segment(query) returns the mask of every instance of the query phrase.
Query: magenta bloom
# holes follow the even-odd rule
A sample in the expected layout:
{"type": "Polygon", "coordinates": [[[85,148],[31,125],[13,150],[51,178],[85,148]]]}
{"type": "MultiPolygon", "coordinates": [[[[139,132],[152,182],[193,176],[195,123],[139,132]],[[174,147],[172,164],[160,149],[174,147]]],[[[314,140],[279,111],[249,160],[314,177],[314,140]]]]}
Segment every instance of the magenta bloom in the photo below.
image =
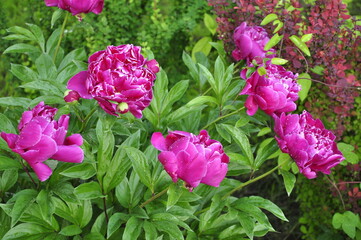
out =
{"type": "Polygon", "coordinates": [[[162,151],[158,157],[159,160],[163,165],[166,171],[172,178],[173,182],[177,182],[178,178],[186,182],[186,185],[190,191],[195,187],[202,183],[216,187],[220,185],[221,181],[225,178],[228,169],[229,157],[224,152],[221,143],[215,140],[210,139],[207,130],[202,130],[198,136],[192,134],[187,132],[177,131],[169,132],[169,135],[165,139],[160,132],[153,133],[151,140],[152,145],[159,150],[162,151]]]}
{"type": "Polygon", "coordinates": [[[310,179],[315,178],[316,176],[316,172],[322,172],[326,174],[330,174],[330,169],[345,159],[342,154],[338,149],[336,144],[334,141],[336,137],[332,132],[324,128],[323,123],[318,119],[314,120],[308,112],[304,111],[301,115],[293,114],[286,115],[282,112],[281,116],[273,115],[275,122],[275,127],[274,129],[278,136],[276,139],[282,152],[287,153],[294,159],[301,173],[310,179]]]}
{"type": "Polygon", "coordinates": [[[73,14],[71,15],[76,15],[82,13],[87,13],[92,12],[96,14],[98,14],[102,12],[104,3],[104,0],[45,0],[45,2],[46,6],[55,7],[53,6],[63,9],[73,14]]]}
{"type": "MultiPolygon", "coordinates": [[[[243,22],[242,24],[235,29],[233,37],[236,48],[232,53],[233,58],[237,61],[243,60],[247,60],[247,64],[257,57],[261,58],[265,58],[267,52],[263,49],[268,42],[270,40],[267,33],[264,28],[258,26],[252,27],[247,26],[247,22],[243,22]]],[[[267,51],[275,52],[273,48],[267,51]]],[[[272,56],[267,56],[270,57],[272,56]]]]}
{"type": "MultiPolygon", "coordinates": [[[[109,114],[117,116],[117,113],[125,113],[129,111],[137,118],[142,118],[142,110],[149,106],[153,96],[152,89],[153,83],[156,78],[156,74],[159,70],[158,64],[155,59],[148,61],[142,56],[140,47],[129,44],[118,46],[108,46],[106,50],[97,52],[90,56],[88,61],[89,63],[88,70],[80,72],[69,80],[67,88],[78,93],[80,97],[88,99],[94,98],[105,111],[109,114]]],[[[64,99],[73,99],[72,96],[64,99]]],[[[71,93],[73,96],[77,94],[71,93]]]]}
{"type": "Polygon", "coordinates": [[[287,112],[294,111],[297,107],[295,102],[298,98],[298,93],[301,89],[301,86],[295,81],[298,75],[286,70],[282,66],[270,64],[266,68],[267,74],[260,76],[258,72],[255,72],[247,79],[245,88],[241,91],[240,95],[249,95],[245,103],[248,115],[254,115],[258,109],[258,107],[270,115],[274,113],[279,114],[283,112],[287,112]]]}
{"type": "Polygon", "coordinates": [[[19,154],[27,162],[37,175],[40,181],[46,181],[52,173],[51,168],[45,164],[43,162],[50,158],[56,160],[67,162],[79,163],[83,161],[84,155],[83,150],[79,147],[83,142],[82,136],[80,134],[76,134],[66,137],[69,120],[69,116],[65,115],[60,116],[58,121],[53,119],[58,109],[45,105],[42,101],[32,109],[23,113],[18,126],[19,135],[9,133],[1,132],[1,137],[5,140],[12,151],[19,154]]]}

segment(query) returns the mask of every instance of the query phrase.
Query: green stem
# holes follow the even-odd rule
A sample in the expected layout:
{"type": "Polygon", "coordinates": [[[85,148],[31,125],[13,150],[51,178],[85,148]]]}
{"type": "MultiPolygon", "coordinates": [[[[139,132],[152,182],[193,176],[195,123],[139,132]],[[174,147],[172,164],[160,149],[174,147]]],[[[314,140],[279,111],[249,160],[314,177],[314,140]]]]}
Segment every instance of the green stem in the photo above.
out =
{"type": "Polygon", "coordinates": [[[24,170],[27,174],[33,183],[36,189],[38,186],[35,181],[30,174],[28,169],[25,165],[21,159],[20,161],[21,165],[22,165],[24,170]]]}
{"type": "Polygon", "coordinates": [[[238,113],[238,112],[242,111],[245,107],[243,107],[235,111],[230,113],[223,116],[221,116],[216,119],[202,128],[202,129],[206,129],[207,128],[211,125],[223,119],[238,113]]]}
{"type": "Polygon", "coordinates": [[[94,114],[98,107],[99,106],[95,106],[82,121],[82,126],[80,130],[80,132],[82,132],[87,124],[92,115],[94,114]]]}
{"type": "Polygon", "coordinates": [[[278,165],[267,172],[255,178],[251,179],[248,181],[239,185],[239,186],[235,188],[226,194],[224,195],[222,199],[226,199],[227,197],[231,195],[235,192],[242,189],[244,187],[261,179],[269,175],[275,171],[289,161],[287,160],[278,165]]]}
{"type": "Polygon", "coordinates": [[[58,42],[56,48],[53,58],[53,59],[54,64],[56,59],[60,46],[60,44],[63,38],[64,32],[68,17],[69,13],[70,12],[66,12],[66,13],[62,26],[61,31],[58,42]]]}
{"type": "Polygon", "coordinates": [[[153,201],[161,196],[168,191],[169,187],[169,186],[157,194],[153,196],[141,204],[139,207],[142,208],[149,203],[153,201]]]}

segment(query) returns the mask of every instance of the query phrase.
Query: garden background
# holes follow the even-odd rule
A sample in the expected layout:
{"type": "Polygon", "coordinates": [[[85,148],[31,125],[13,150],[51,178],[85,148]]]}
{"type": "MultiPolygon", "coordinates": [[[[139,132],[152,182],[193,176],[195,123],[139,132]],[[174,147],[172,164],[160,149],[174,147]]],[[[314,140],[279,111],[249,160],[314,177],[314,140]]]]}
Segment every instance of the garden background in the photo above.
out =
{"type": "MultiPolygon", "coordinates": [[[[76,54],[77,61],[84,62],[94,52],[104,49],[109,45],[134,44],[152,52],[155,58],[168,77],[168,85],[172,87],[183,80],[195,78],[185,60],[185,53],[188,53],[193,62],[212,68],[218,55],[223,57],[224,62],[233,63],[231,53],[234,48],[233,31],[243,21],[252,22],[252,26],[259,25],[270,13],[275,13],[282,22],[285,39],[276,49],[282,48],[280,57],[289,61],[284,66],[295,73],[303,74],[303,77],[313,79],[309,92],[298,102],[297,114],[307,109],[315,118],[321,119],[327,129],[331,129],[340,143],[339,147],[347,160],[335,167],[330,176],[322,175],[315,179],[310,180],[299,174],[295,175],[297,179],[293,191],[285,188],[284,176],[275,172],[271,173],[265,181],[260,181],[245,188],[233,196],[242,197],[256,195],[270,200],[282,210],[289,222],[281,221],[282,217],[266,214],[276,232],[272,231],[258,239],[352,239],[361,239],[361,177],[359,160],[361,156],[361,98],[359,94],[361,85],[361,36],[360,32],[361,4],[359,0],[338,1],[334,0],[276,1],[186,0],[105,0],[103,12],[98,15],[88,13],[80,23],[76,17],[69,17],[61,46],[65,54],[80,48],[76,54]],[[312,41],[308,43],[309,56],[296,48],[288,38],[292,35],[304,36],[312,31],[312,41]],[[305,19],[309,27],[305,31],[299,25],[305,19]],[[342,8],[341,3],[347,3],[347,9],[342,8]],[[347,223],[342,228],[338,221],[347,223]],[[225,51],[220,50],[223,43],[225,51]]],[[[54,19],[55,8],[46,7],[43,0],[2,0],[0,7],[0,52],[2,53],[20,39],[9,35],[16,32],[15,26],[30,28],[26,23],[34,24],[40,27],[46,39],[50,37],[53,31],[61,28],[65,14],[60,14],[54,19]]],[[[35,100],[40,90],[24,84],[16,64],[36,69],[32,56],[9,50],[6,54],[1,54],[0,69],[0,97],[24,97],[35,100]]],[[[264,114],[255,119],[238,121],[247,114],[243,113],[235,118],[236,125],[248,131],[250,142],[263,142],[273,134],[270,129],[270,119],[264,114]],[[258,123],[258,118],[262,127],[258,128],[258,132],[254,131],[253,124],[258,123]]],[[[18,120],[19,113],[25,110],[16,104],[10,104],[0,99],[1,111],[15,124],[18,120]]],[[[204,93],[207,89],[192,81],[181,99],[174,103],[175,108],[186,105],[199,89],[204,93]]],[[[0,237],[4,236],[12,224],[6,214],[6,207],[2,207],[0,217],[0,237]]],[[[9,188],[0,192],[1,204],[5,204],[10,197],[9,192],[16,192],[18,184],[13,183],[9,188]]],[[[113,237],[107,228],[108,239],[119,239],[115,236],[124,236],[124,226],[118,226],[113,237]]],[[[235,179],[246,181],[244,176],[238,176],[244,169],[235,167],[229,175],[235,179]]],[[[231,134],[226,129],[218,128],[213,131],[224,139],[231,139],[231,134]]],[[[274,167],[274,162],[265,161],[257,176],[265,173],[274,167]]],[[[133,134],[135,129],[125,130],[120,128],[113,128],[113,132],[123,136],[133,134]]],[[[192,117],[181,123],[189,126],[201,116],[194,113],[192,117]]],[[[276,24],[263,25],[271,37],[276,24]]],[[[172,235],[158,229],[159,232],[164,232],[164,239],[177,238],[172,235]]],[[[64,234],[64,239],[83,239],[80,233],[78,238],[64,234]]],[[[191,239],[186,233],[187,226],[180,225],[185,237],[191,239]]],[[[216,235],[211,231],[205,239],[213,239],[216,235]]],[[[92,205],[101,205],[100,200],[94,199],[92,205]]],[[[141,143],[145,141],[146,133],[141,133],[141,143]]],[[[94,215],[91,223],[95,225],[95,213],[101,213],[94,211],[94,215]]],[[[19,177],[20,185],[26,185],[20,182],[27,180],[19,177]]],[[[159,129],[167,130],[159,122],[159,129]]],[[[129,174],[129,181],[134,181],[134,177],[129,174]]],[[[0,169],[3,180],[6,173],[0,169]]],[[[231,235],[227,239],[239,239],[231,235]]],[[[145,190],[144,186],[137,186],[141,190],[145,190]]],[[[194,127],[194,134],[199,129],[194,127]]],[[[6,239],[23,239],[14,237],[6,239]]],[[[236,89],[242,87],[235,84],[236,89]]],[[[239,99],[241,104],[245,99],[239,99]]],[[[90,129],[88,133],[90,139],[91,133],[90,129]]],[[[247,233],[243,237],[251,236],[247,233]]]]}

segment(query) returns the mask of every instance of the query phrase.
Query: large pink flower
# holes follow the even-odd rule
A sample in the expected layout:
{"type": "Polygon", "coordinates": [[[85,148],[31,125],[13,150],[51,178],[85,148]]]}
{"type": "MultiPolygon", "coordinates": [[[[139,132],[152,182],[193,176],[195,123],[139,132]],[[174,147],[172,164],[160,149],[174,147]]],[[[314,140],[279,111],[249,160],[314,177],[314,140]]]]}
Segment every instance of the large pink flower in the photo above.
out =
{"type": "Polygon", "coordinates": [[[293,73],[278,65],[269,64],[266,68],[267,74],[260,76],[257,70],[247,79],[245,88],[241,91],[240,95],[249,95],[245,103],[248,115],[254,115],[258,109],[258,107],[270,115],[274,113],[279,114],[283,112],[287,112],[294,111],[297,107],[295,102],[298,98],[298,93],[301,89],[301,86],[295,81],[298,75],[293,73]]]}
{"type": "Polygon", "coordinates": [[[287,153],[294,159],[301,173],[310,179],[317,177],[316,172],[322,172],[326,174],[330,174],[330,169],[344,160],[343,154],[339,151],[335,142],[335,135],[330,131],[324,128],[323,123],[318,119],[314,120],[308,112],[304,111],[301,115],[293,114],[286,115],[283,112],[280,116],[274,115],[275,123],[275,127],[274,129],[278,136],[276,139],[283,153],[287,153]]]}
{"type": "Polygon", "coordinates": [[[266,57],[273,57],[274,55],[267,56],[267,52],[275,52],[274,48],[267,51],[263,50],[265,46],[268,42],[270,40],[267,33],[264,28],[257,26],[252,27],[248,26],[246,22],[244,22],[235,29],[233,37],[236,48],[232,53],[233,58],[237,61],[242,60],[247,60],[247,64],[257,57],[262,59],[266,57]]]}
{"type": "MultiPolygon", "coordinates": [[[[142,110],[149,106],[153,96],[152,89],[153,83],[156,78],[156,74],[160,69],[155,59],[148,61],[141,55],[141,47],[135,46],[129,44],[118,46],[108,46],[106,50],[100,51],[95,53],[89,57],[89,63],[88,70],[80,72],[69,80],[67,87],[72,90],[78,93],[80,97],[89,99],[93,98],[98,101],[99,105],[108,113],[117,116],[117,113],[125,113],[129,111],[137,118],[142,118],[142,110]]],[[[64,100],[70,99],[74,100],[74,95],[71,91],[72,96],[64,100]]]]}
{"type": "Polygon", "coordinates": [[[45,0],[46,5],[51,7],[55,6],[59,8],[63,9],[72,13],[72,15],[76,15],[81,13],[85,13],[94,12],[92,13],[98,14],[102,12],[104,3],[104,0],[45,0]]]}
{"type": "Polygon", "coordinates": [[[79,147],[83,142],[82,136],[80,134],[76,134],[66,137],[69,120],[69,116],[65,115],[60,116],[59,120],[57,121],[53,119],[58,109],[45,105],[41,102],[31,110],[24,112],[18,126],[19,135],[9,133],[1,132],[1,137],[5,140],[12,151],[19,154],[24,160],[26,160],[41,181],[47,180],[52,173],[51,168],[42,162],[51,159],[67,162],[79,163],[83,161],[84,155],[83,150],[79,147]]]}
{"type": "Polygon", "coordinates": [[[221,143],[215,140],[210,139],[206,130],[202,130],[198,136],[192,134],[187,132],[177,131],[169,132],[169,135],[165,139],[160,132],[153,133],[151,140],[152,145],[159,150],[163,152],[159,154],[158,158],[163,165],[166,171],[171,177],[174,182],[177,182],[178,178],[186,182],[186,186],[191,190],[195,187],[202,183],[216,187],[220,185],[221,181],[225,178],[228,168],[229,157],[224,152],[221,143]]]}

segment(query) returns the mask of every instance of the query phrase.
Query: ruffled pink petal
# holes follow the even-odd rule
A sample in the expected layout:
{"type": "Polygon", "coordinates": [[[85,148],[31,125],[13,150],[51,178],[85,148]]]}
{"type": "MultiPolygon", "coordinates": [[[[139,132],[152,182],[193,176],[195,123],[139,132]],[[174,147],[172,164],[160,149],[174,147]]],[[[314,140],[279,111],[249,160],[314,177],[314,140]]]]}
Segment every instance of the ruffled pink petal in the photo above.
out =
{"type": "Polygon", "coordinates": [[[30,121],[33,117],[33,112],[31,111],[27,111],[23,112],[23,113],[18,126],[18,130],[21,131],[21,130],[26,124],[30,122],[30,121]]]}
{"type": "Polygon", "coordinates": [[[242,59],[245,59],[252,51],[253,47],[253,43],[252,39],[248,36],[244,34],[243,34],[239,36],[235,42],[237,46],[239,49],[241,56],[242,59]]]}
{"type": "Polygon", "coordinates": [[[39,162],[35,162],[37,163],[29,163],[29,164],[36,174],[38,178],[40,181],[44,181],[48,179],[51,175],[52,173],[52,169],[48,166],[46,164],[39,162]]]}
{"type": "Polygon", "coordinates": [[[79,146],[75,145],[67,146],[63,145],[59,145],[61,146],[58,146],[58,151],[51,157],[52,159],[65,162],[80,163],[83,161],[84,157],[84,153],[82,149],[79,146]]]}
{"type": "Polygon", "coordinates": [[[93,6],[93,8],[92,12],[96,14],[100,14],[102,12],[104,4],[104,1],[102,0],[98,0],[98,4],[97,2],[95,6],[93,6]]]}
{"type": "Polygon", "coordinates": [[[245,104],[245,105],[247,109],[247,111],[246,111],[249,116],[253,116],[257,111],[258,110],[258,106],[256,102],[255,103],[254,98],[253,96],[249,96],[246,101],[245,104]]]}
{"type": "Polygon", "coordinates": [[[15,134],[9,133],[1,132],[1,136],[7,143],[10,149],[14,149],[16,146],[16,144],[15,144],[18,139],[19,136],[15,134]]]}
{"type": "Polygon", "coordinates": [[[32,147],[39,142],[42,136],[42,129],[40,125],[35,121],[31,121],[26,125],[25,126],[20,133],[19,136],[17,143],[16,142],[17,146],[24,149],[32,147]]]}
{"type": "Polygon", "coordinates": [[[173,152],[165,151],[163,152],[161,152],[158,156],[159,161],[161,162],[164,167],[165,171],[169,174],[172,179],[173,182],[177,182],[178,178],[177,172],[178,170],[178,166],[177,159],[173,152]]]}
{"type": "Polygon", "coordinates": [[[31,163],[38,162],[42,162],[48,159],[56,153],[58,149],[56,142],[50,137],[45,135],[43,135],[38,143],[34,146],[28,151],[20,155],[28,162],[31,163]]]}
{"type": "Polygon", "coordinates": [[[165,138],[163,136],[161,132],[154,132],[152,135],[151,140],[151,144],[157,149],[161,151],[166,151],[168,150],[166,146],[165,138]]]}
{"type": "Polygon", "coordinates": [[[212,186],[217,187],[219,187],[220,184],[225,177],[227,173],[228,169],[228,165],[222,162],[221,158],[217,158],[212,161],[213,162],[208,162],[207,168],[207,172],[205,176],[203,178],[201,182],[202,183],[212,186]]]}
{"type": "Polygon", "coordinates": [[[45,0],[45,2],[46,6],[53,7],[54,6],[58,6],[58,0],[45,0]]]}
{"type": "Polygon", "coordinates": [[[79,134],[75,134],[71,135],[65,139],[64,145],[74,145],[81,146],[83,143],[83,139],[81,135],[79,134]]]}
{"type": "Polygon", "coordinates": [[[74,91],[78,92],[81,97],[87,99],[91,99],[92,97],[88,92],[87,85],[86,85],[88,74],[88,72],[86,71],[82,71],[80,72],[74,76],[68,81],[67,88],[74,91]]]}
{"type": "Polygon", "coordinates": [[[114,109],[113,104],[108,101],[104,99],[99,97],[95,97],[94,99],[98,101],[99,106],[107,113],[111,115],[118,116],[116,113],[115,108],[114,109]]]}
{"type": "Polygon", "coordinates": [[[207,168],[207,162],[204,156],[200,154],[194,155],[196,156],[191,156],[187,153],[183,151],[177,155],[178,162],[179,160],[178,167],[178,177],[185,181],[189,186],[193,188],[197,187],[200,183],[202,179],[206,174],[207,168]]]}

